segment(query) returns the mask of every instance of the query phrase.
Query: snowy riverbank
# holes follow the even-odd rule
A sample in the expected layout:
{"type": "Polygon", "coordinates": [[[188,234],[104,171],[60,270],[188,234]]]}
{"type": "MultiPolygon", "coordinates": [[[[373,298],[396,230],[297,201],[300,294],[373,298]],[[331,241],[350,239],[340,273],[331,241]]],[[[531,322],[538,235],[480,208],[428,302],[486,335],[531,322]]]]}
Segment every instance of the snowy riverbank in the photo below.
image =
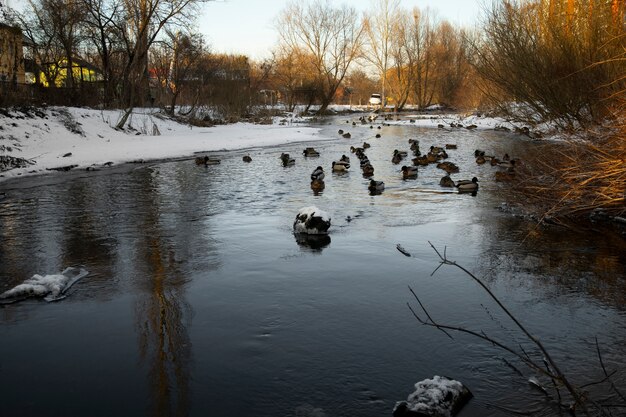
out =
{"type": "MultiPolygon", "coordinates": [[[[306,126],[307,119],[294,116],[275,119],[272,125],[261,125],[242,123],[209,127],[192,127],[161,116],[156,112],[138,110],[132,117],[124,131],[117,131],[113,127],[122,113],[113,110],[103,111],[91,109],[50,107],[45,109],[18,110],[4,111],[0,114],[0,162],[6,166],[8,159],[20,158],[23,162],[20,167],[11,167],[0,172],[0,182],[10,178],[46,174],[65,169],[95,169],[137,161],[146,161],[191,157],[198,153],[234,150],[279,145],[289,143],[336,139],[321,136],[319,128],[306,126]]],[[[443,123],[448,127],[451,121],[467,125],[474,124],[480,128],[489,129],[506,124],[502,120],[487,118],[463,118],[457,115],[405,115],[402,120],[392,120],[385,122],[392,124],[409,124],[436,128],[443,123]]],[[[357,119],[359,114],[345,117],[357,119]]],[[[380,116],[376,122],[383,122],[380,116]]]]}

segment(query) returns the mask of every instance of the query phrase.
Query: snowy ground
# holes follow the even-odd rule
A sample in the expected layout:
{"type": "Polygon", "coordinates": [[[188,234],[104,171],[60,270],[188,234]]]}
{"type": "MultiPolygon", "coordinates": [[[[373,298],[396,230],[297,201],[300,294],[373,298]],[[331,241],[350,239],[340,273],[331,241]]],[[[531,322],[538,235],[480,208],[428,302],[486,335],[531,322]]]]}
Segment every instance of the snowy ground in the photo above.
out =
{"type": "MultiPolygon", "coordinates": [[[[272,125],[259,125],[243,123],[210,127],[191,127],[160,116],[156,112],[137,110],[123,132],[113,128],[121,115],[120,111],[104,111],[80,108],[49,108],[44,110],[22,112],[14,110],[0,115],[0,160],[5,156],[21,158],[29,162],[23,167],[13,168],[0,172],[0,182],[12,177],[54,173],[58,168],[91,169],[141,160],[145,161],[191,157],[198,153],[243,149],[297,142],[316,141],[335,138],[321,136],[319,128],[307,127],[306,119],[295,116],[276,118],[272,125]]],[[[497,126],[512,127],[501,120],[471,116],[467,118],[457,115],[416,115],[403,115],[403,120],[390,120],[385,123],[438,127],[439,123],[448,127],[451,122],[462,123],[466,126],[474,124],[479,128],[492,129],[497,126]]]]}

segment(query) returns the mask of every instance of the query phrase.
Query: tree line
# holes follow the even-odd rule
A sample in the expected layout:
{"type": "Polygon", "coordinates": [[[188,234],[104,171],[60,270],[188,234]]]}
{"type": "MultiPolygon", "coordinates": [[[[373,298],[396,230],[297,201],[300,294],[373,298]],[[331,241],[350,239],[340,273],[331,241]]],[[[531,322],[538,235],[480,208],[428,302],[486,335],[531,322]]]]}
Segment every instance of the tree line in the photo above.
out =
{"type": "Polygon", "coordinates": [[[551,121],[565,127],[586,126],[615,115],[626,90],[626,49],[624,0],[504,0],[493,4],[475,30],[456,27],[429,10],[400,8],[399,0],[376,0],[369,11],[361,15],[353,8],[324,0],[290,3],[277,15],[275,27],[280,39],[270,57],[261,62],[250,62],[246,56],[212,54],[194,25],[201,0],[30,0],[24,13],[10,13],[11,21],[20,26],[32,43],[33,59],[41,65],[41,75],[50,87],[61,83],[71,91],[78,91],[81,83],[70,70],[76,61],[85,60],[98,67],[101,75],[101,104],[131,110],[135,106],[158,105],[173,113],[178,108],[190,114],[203,106],[212,106],[232,116],[244,116],[254,105],[281,102],[291,111],[296,105],[315,106],[323,114],[331,103],[364,104],[371,93],[380,93],[398,111],[411,104],[424,108],[436,103],[459,109],[491,107],[529,122],[551,121]]]}

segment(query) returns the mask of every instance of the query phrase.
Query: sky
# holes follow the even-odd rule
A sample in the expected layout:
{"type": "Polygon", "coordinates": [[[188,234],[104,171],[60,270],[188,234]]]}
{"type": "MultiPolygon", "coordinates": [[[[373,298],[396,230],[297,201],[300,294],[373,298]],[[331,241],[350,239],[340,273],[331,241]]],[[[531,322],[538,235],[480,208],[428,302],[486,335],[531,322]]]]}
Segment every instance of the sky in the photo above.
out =
{"type": "MultiPolygon", "coordinates": [[[[259,60],[269,56],[270,50],[276,45],[278,38],[274,22],[279,13],[290,2],[286,0],[218,0],[206,2],[202,8],[202,12],[198,17],[198,26],[201,32],[205,37],[212,51],[216,53],[232,53],[243,54],[255,60],[259,60]]],[[[422,9],[429,8],[437,13],[438,17],[449,21],[454,24],[472,27],[481,13],[484,0],[401,0],[401,6],[409,10],[415,7],[422,9]]],[[[364,12],[372,8],[372,0],[332,0],[331,3],[339,5],[343,3],[355,8],[358,12],[364,12]]]]}

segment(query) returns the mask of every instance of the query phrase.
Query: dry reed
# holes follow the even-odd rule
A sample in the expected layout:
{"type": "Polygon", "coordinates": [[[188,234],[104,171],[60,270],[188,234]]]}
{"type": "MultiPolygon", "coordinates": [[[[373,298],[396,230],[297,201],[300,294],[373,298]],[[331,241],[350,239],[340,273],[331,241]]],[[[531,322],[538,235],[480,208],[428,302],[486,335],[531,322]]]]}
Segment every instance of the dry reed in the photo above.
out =
{"type": "Polygon", "coordinates": [[[571,139],[561,142],[542,145],[524,157],[524,162],[516,170],[516,181],[512,185],[515,191],[510,194],[513,201],[521,204],[530,211],[534,211],[541,220],[550,219],[555,221],[578,220],[598,210],[611,217],[622,217],[626,215],[626,124],[609,132],[587,131],[584,138],[571,139]]]}

